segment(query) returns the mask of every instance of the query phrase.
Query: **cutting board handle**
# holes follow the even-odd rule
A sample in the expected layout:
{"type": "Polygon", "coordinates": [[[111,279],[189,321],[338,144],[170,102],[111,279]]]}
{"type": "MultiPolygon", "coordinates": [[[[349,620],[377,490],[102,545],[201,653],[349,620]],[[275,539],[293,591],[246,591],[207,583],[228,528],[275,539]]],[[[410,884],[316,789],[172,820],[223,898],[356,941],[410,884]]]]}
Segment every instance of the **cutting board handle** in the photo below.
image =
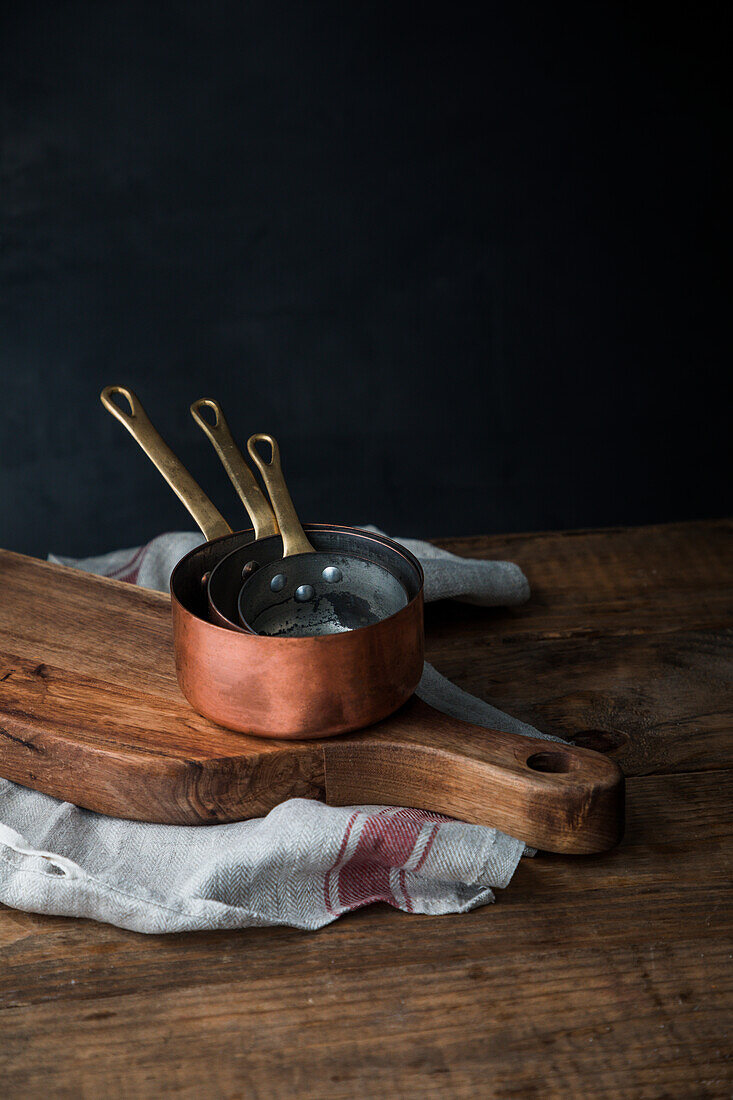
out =
{"type": "Polygon", "coordinates": [[[362,733],[324,743],[326,801],[332,805],[373,804],[405,805],[431,810],[475,824],[495,827],[540,849],[559,853],[586,854],[609,850],[622,839],[624,820],[624,777],[616,762],[600,753],[578,747],[485,728],[450,717],[414,697],[400,711],[362,733]]]}

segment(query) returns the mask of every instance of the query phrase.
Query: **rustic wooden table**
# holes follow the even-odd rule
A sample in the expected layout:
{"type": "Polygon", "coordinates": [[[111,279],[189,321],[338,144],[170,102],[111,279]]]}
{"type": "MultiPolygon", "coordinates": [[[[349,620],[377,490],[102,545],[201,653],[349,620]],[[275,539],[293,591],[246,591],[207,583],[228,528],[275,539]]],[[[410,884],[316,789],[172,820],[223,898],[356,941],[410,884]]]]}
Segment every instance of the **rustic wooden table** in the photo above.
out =
{"type": "Polygon", "coordinates": [[[82,920],[43,917],[0,907],[0,1067],[4,1097],[344,1097],[718,1097],[733,1092],[730,1031],[733,996],[730,848],[733,769],[729,648],[733,583],[731,525],[723,521],[632,529],[448,540],[439,544],[470,557],[504,557],[520,563],[532,583],[533,599],[519,611],[488,611],[450,603],[427,610],[428,658],[454,682],[545,730],[615,754],[628,776],[628,827],[621,847],[606,856],[526,858],[496,904],[462,916],[431,918],[404,915],[381,905],[359,911],[314,934],[284,929],[149,937],[82,920]]]}

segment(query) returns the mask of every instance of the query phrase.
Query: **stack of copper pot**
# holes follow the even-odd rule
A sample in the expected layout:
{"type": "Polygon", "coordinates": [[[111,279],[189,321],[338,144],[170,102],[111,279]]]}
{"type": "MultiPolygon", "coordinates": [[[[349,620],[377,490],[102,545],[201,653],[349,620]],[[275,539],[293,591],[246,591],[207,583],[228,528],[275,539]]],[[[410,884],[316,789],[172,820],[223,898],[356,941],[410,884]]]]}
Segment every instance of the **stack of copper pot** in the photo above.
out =
{"type": "Polygon", "coordinates": [[[234,532],[157,432],[134,393],[123,386],[109,386],[100,394],[103,405],[128,429],[188,509],[207,541],[182,558],[170,579],[177,674],[182,691],[195,710],[230,729],[275,738],[325,737],[368,726],[396,711],[414,693],[423,669],[423,573],[415,556],[385,536],[338,524],[300,524],[283,478],[278,445],[272,437],[257,433],[246,446],[270,496],[268,500],[234,441],[220,406],[208,398],[193,403],[191,415],[213,444],[250,517],[253,528],[234,532]],[[130,409],[123,409],[116,398],[123,398],[130,409]],[[262,455],[261,445],[269,447],[269,457],[262,455]]]}

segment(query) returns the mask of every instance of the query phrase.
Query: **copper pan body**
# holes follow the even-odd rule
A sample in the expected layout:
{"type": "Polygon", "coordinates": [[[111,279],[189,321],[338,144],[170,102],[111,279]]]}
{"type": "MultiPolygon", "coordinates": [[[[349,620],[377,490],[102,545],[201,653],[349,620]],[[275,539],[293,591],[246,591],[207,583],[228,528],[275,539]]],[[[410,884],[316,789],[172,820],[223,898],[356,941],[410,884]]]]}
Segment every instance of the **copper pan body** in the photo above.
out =
{"type": "Polygon", "coordinates": [[[410,598],[406,606],[389,618],[355,631],[314,637],[271,637],[231,629],[228,606],[219,608],[221,625],[211,621],[205,577],[227,554],[254,543],[254,533],[245,531],[213,540],[189,553],[177,565],[170,580],[176,669],[181,690],[196,710],[217,723],[237,731],[279,739],[323,738],[368,726],[396,711],[412,695],[422,675],[424,651],[423,620],[423,575],[419,563],[409,552],[385,537],[337,525],[309,524],[304,527],[317,549],[343,546],[385,561],[405,579],[410,598]]]}

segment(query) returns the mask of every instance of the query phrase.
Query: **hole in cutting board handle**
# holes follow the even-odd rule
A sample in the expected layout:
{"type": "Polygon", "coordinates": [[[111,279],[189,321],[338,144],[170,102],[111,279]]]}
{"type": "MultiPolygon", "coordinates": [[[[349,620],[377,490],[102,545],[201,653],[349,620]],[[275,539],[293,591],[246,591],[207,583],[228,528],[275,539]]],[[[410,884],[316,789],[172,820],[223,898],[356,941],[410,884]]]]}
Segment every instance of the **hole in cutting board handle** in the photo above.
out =
{"type": "Polygon", "coordinates": [[[570,755],[558,749],[553,751],[544,751],[532,754],[526,761],[527,765],[532,769],[540,772],[549,773],[566,773],[570,771],[572,767],[570,755]]]}

